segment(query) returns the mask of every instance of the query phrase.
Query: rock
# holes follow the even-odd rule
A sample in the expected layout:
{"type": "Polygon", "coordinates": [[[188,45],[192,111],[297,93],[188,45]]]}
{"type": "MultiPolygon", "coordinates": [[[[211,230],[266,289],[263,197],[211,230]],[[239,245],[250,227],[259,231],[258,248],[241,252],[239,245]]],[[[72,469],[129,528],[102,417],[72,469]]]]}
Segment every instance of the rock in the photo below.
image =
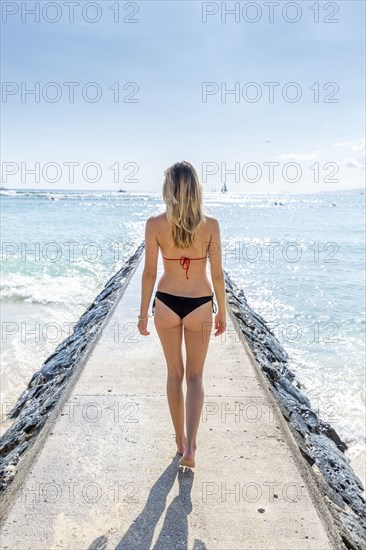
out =
{"type": "Polygon", "coordinates": [[[348,447],[333,427],[328,423],[323,421],[311,407],[310,401],[301,390],[302,385],[287,367],[288,355],[264,321],[248,304],[242,289],[237,287],[225,271],[227,299],[239,327],[246,339],[268,383],[270,390],[276,399],[280,409],[289,426],[301,453],[309,467],[311,472],[337,524],[346,547],[355,550],[366,550],[365,516],[366,518],[365,503],[362,495],[363,485],[347,461],[344,452],[348,447]]]}
{"type": "Polygon", "coordinates": [[[76,325],[72,334],[59,344],[53,353],[47,359],[39,370],[33,374],[27,388],[20,396],[8,415],[9,419],[15,419],[13,423],[5,432],[0,440],[0,493],[6,490],[16,474],[17,470],[16,466],[21,456],[33,443],[47,421],[49,414],[58,403],[72,375],[88,353],[101,331],[103,322],[123,290],[143,251],[145,246],[143,241],[118,272],[110,278],[105,287],[83,314],[76,325]]]}

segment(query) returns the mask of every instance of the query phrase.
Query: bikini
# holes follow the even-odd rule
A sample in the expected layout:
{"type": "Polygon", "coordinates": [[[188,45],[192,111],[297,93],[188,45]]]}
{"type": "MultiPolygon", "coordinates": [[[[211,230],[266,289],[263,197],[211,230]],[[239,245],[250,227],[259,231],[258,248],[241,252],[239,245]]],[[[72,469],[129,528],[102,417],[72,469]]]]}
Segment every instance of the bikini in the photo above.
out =
{"type": "MultiPolygon", "coordinates": [[[[156,290],[155,296],[152,307],[152,315],[154,315],[156,297],[171,309],[182,319],[187,315],[198,307],[209,301],[212,301],[212,309],[213,313],[216,313],[216,305],[213,299],[214,293],[210,295],[198,297],[191,297],[179,296],[156,290]]],[[[205,257],[201,258],[189,258],[182,256],[179,258],[167,258],[163,256],[164,259],[171,260],[179,260],[182,267],[186,272],[186,278],[189,279],[188,272],[191,260],[196,260],[205,259],[205,257]]]]}

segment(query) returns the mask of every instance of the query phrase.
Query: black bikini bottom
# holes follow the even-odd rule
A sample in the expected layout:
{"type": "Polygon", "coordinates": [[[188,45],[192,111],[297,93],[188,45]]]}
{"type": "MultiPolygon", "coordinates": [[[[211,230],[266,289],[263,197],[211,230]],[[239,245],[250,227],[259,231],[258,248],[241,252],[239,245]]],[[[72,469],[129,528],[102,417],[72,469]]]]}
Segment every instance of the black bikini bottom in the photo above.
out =
{"type": "Polygon", "coordinates": [[[214,293],[210,295],[199,297],[189,297],[179,296],[156,290],[155,296],[152,307],[152,314],[154,314],[155,303],[156,301],[156,297],[176,313],[181,319],[193,311],[198,307],[209,301],[212,301],[212,309],[213,313],[216,313],[216,305],[213,299],[214,293]]]}

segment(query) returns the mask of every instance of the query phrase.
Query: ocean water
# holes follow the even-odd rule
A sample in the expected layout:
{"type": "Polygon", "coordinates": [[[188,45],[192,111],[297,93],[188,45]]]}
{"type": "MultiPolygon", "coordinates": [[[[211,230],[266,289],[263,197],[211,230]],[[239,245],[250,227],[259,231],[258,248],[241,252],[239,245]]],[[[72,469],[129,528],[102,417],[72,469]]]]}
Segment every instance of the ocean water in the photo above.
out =
{"type": "MultiPolygon", "coordinates": [[[[348,457],[358,466],[365,457],[365,238],[364,228],[365,196],[362,190],[310,194],[274,194],[204,193],[205,211],[220,221],[224,268],[245,293],[249,303],[266,321],[289,355],[289,366],[296,374],[312,404],[323,420],[329,421],[349,446],[348,457]]],[[[105,284],[143,240],[146,217],[165,211],[161,194],[71,191],[17,190],[16,194],[6,193],[1,195],[1,214],[2,247],[1,270],[2,363],[1,378],[2,420],[34,373],[62,340],[71,332],[73,326],[105,284]]],[[[356,472],[362,477],[359,465],[356,472]]]]}

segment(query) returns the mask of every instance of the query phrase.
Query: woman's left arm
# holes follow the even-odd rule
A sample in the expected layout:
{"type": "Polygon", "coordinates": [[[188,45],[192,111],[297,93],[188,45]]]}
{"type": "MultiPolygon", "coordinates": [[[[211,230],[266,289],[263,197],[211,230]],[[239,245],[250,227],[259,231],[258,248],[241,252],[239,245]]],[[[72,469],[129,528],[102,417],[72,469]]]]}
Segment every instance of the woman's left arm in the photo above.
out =
{"type": "Polygon", "coordinates": [[[147,219],[145,229],[145,263],[141,281],[142,283],[140,314],[141,317],[146,317],[148,313],[148,310],[151,298],[157,275],[157,267],[159,247],[156,237],[154,216],[147,219]]]}

